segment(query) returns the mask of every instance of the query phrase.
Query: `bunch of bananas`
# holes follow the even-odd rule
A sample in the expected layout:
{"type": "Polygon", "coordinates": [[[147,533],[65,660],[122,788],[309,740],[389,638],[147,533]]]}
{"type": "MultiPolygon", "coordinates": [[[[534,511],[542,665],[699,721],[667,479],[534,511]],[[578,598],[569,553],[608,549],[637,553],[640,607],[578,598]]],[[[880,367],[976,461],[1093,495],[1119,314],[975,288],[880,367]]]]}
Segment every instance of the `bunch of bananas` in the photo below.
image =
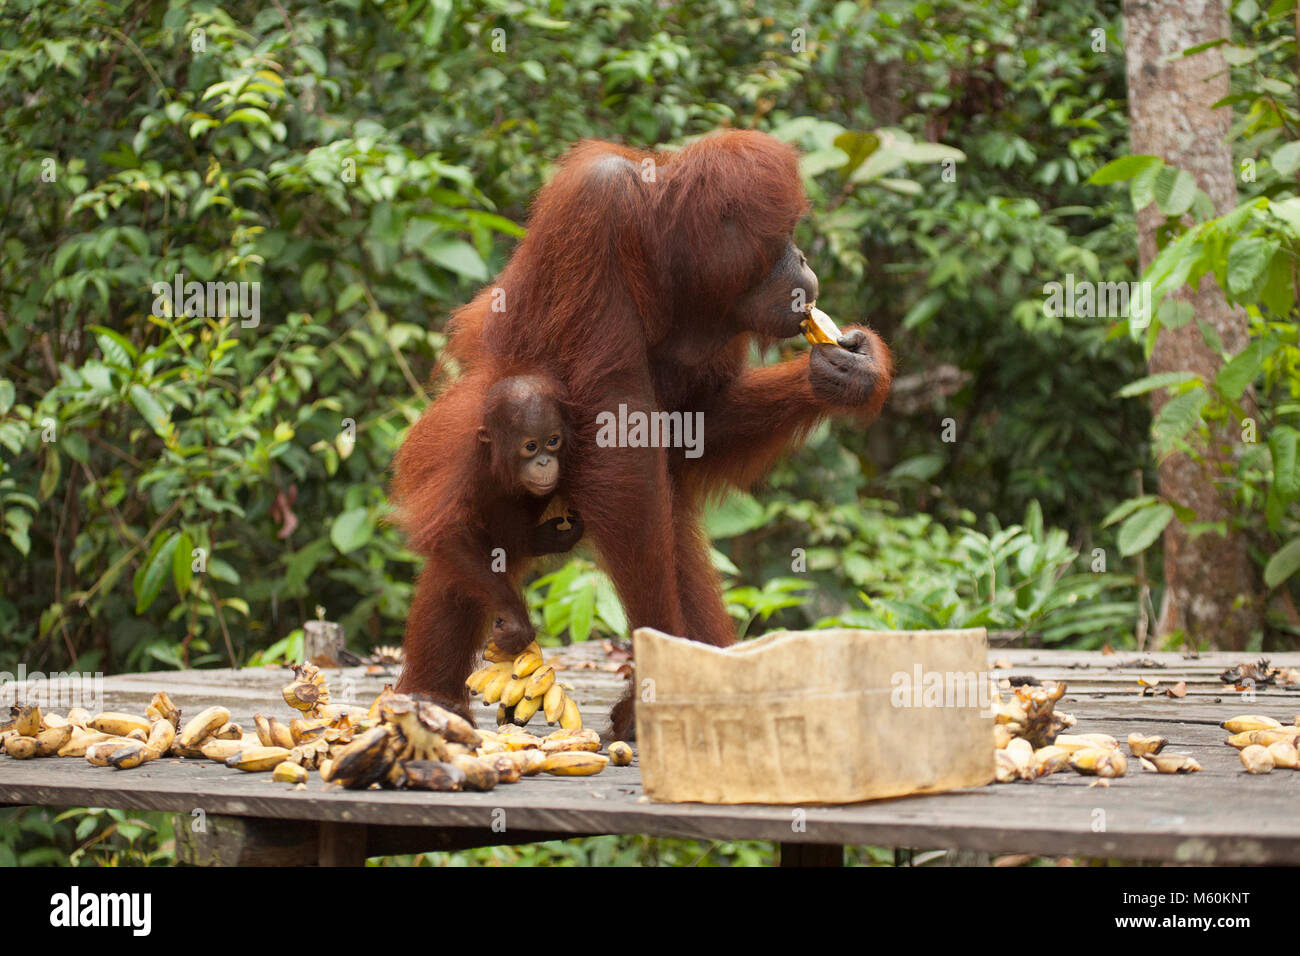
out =
{"type": "Polygon", "coordinates": [[[497,732],[477,730],[460,717],[428,701],[419,701],[386,688],[371,708],[377,713],[378,723],[353,740],[321,772],[328,781],[353,790],[371,787],[448,791],[471,790],[483,791],[541,772],[567,776],[599,774],[611,759],[598,753],[600,741],[594,730],[563,729],[545,738],[538,738],[519,727],[507,724],[497,732]]]}
{"type": "Polygon", "coordinates": [[[1262,715],[1241,715],[1222,722],[1220,726],[1232,734],[1224,742],[1238,749],[1241,761],[1246,771],[1252,774],[1270,773],[1274,769],[1300,769],[1300,714],[1295,719],[1295,726],[1285,726],[1275,719],[1262,715]]]}
{"type": "Polygon", "coordinates": [[[558,724],[564,730],[582,729],[582,718],[575,700],[566,693],[566,688],[557,679],[554,667],[545,663],[540,646],[534,642],[518,655],[511,658],[489,641],[484,654],[487,665],[473,672],[465,682],[472,694],[481,694],[485,704],[498,703],[497,722],[500,727],[509,724],[524,727],[538,711],[542,711],[548,724],[558,724]]]}

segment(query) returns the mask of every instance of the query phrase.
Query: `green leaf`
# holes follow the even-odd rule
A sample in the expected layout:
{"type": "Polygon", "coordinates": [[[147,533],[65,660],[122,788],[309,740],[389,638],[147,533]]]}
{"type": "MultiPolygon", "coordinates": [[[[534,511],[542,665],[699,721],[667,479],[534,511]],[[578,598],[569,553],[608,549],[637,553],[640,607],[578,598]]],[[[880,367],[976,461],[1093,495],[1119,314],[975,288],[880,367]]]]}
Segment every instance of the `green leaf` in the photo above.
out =
{"type": "Polygon", "coordinates": [[[174,552],[172,564],[172,573],[178,596],[183,598],[188,591],[192,578],[192,556],[193,544],[189,532],[181,531],[174,552]]]}
{"type": "Polygon", "coordinates": [[[1128,155],[1112,161],[1101,167],[1088,178],[1087,183],[1094,185],[1102,185],[1129,180],[1145,170],[1163,167],[1163,161],[1159,156],[1145,155],[1128,155]]]}
{"type": "Polygon", "coordinates": [[[1297,466],[1297,449],[1300,444],[1300,432],[1287,425],[1277,425],[1271,431],[1268,442],[1273,462],[1273,488],[1284,503],[1292,501],[1300,496],[1300,470],[1297,466]]]}
{"type": "Polygon", "coordinates": [[[140,414],[158,434],[162,434],[169,421],[169,416],[152,392],[139,383],[131,386],[130,393],[130,400],[140,414]]]}
{"type": "Polygon", "coordinates": [[[1138,509],[1156,504],[1160,499],[1154,495],[1144,495],[1127,500],[1123,502],[1109,513],[1102,522],[1102,527],[1107,527],[1127,517],[1138,509]]]}
{"type": "Polygon", "coordinates": [[[741,492],[733,492],[722,501],[708,509],[705,515],[705,524],[707,532],[711,538],[727,538],[746,533],[762,525],[766,519],[766,511],[762,504],[749,494],[741,492]]]}
{"type": "Polygon", "coordinates": [[[1123,522],[1118,533],[1118,546],[1122,555],[1130,556],[1146,549],[1155,541],[1174,517],[1174,509],[1164,502],[1152,506],[1139,509],[1123,522]]]}
{"type": "Polygon", "coordinates": [[[1259,237],[1250,237],[1233,242],[1228,252],[1226,273],[1227,277],[1228,291],[1234,295],[1241,296],[1252,290],[1280,245],[1277,241],[1259,237]]]}
{"type": "Polygon", "coordinates": [[[1254,381],[1268,357],[1277,349],[1278,341],[1273,339],[1254,339],[1238,354],[1222,366],[1216,377],[1216,386],[1232,401],[1238,401],[1248,386],[1254,381]]]}
{"type": "Polygon", "coordinates": [[[1202,410],[1209,400],[1209,394],[1204,387],[1196,387],[1172,398],[1163,405],[1152,426],[1157,449],[1162,452],[1168,449],[1176,441],[1182,439],[1200,423],[1202,410]]]}
{"type": "Polygon", "coordinates": [[[123,336],[116,331],[98,325],[89,327],[96,337],[96,341],[107,363],[129,370],[134,368],[138,353],[134,346],[123,336]]]}
{"type": "Polygon", "coordinates": [[[1194,178],[1186,171],[1169,166],[1161,168],[1155,179],[1154,188],[1155,201],[1162,214],[1173,217],[1183,215],[1191,206],[1196,194],[1196,184],[1194,178]]]}
{"type": "Polygon", "coordinates": [[[15,387],[12,381],[8,379],[0,378],[0,415],[6,414],[12,407],[14,403],[16,395],[15,387]]]}
{"type": "Polygon", "coordinates": [[[596,591],[595,582],[588,579],[574,597],[570,613],[569,628],[572,639],[577,642],[586,641],[590,634],[594,615],[596,591]]]}
{"type": "Polygon", "coordinates": [[[153,552],[135,576],[133,588],[137,598],[136,615],[142,614],[151,605],[158,595],[171,567],[179,536],[174,531],[163,538],[159,538],[153,552]]]}
{"type": "Polygon", "coordinates": [[[333,522],[330,533],[331,540],[340,553],[347,554],[366,544],[373,534],[374,524],[370,509],[362,507],[343,511],[333,522]]]}
{"type": "Polygon", "coordinates": [[[1166,328],[1173,329],[1181,328],[1193,320],[1195,314],[1193,306],[1188,302],[1167,297],[1161,304],[1158,313],[1159,322],[1166,328]]]}
{"type": "Polygon", "coordinates": [[[1270,160],[1276,172],[1282,176],[1289,176],[1300,167],[1300,141],[1294,141],[1287,144],[1274,151],[1270,160]]]}
{"type": "Polygon", "coordinates": [[[487,267],[473,246],[462,240],[443,237],[429,242],[421,246],[421,253],[432,262],[456,273],[475,281],[486,281],[489,277],[487,267]]]}
{"type": "Polygon", "coordinates": [[[835,137],[832,144],[849,157],[840,170],[845,177],[850,176],[867,158],[880,147],[880,139],[876,134],[851,131],[847,131],[835,137]]]}
{"type": "Polygon", "coordinates": [[[1266,586],[1271,589],[1275,587],[1300,570],[1300,538],[1295,538],[1286,544],[1269,559],[1264,570],[1264,578],[1266,586]]]}
{"type": "Polygon", "coordinates": [[[271,117],[264,110],[254,107],[244,107],[234,111],[225,118],[224,122],[228,124],[236,122],[241,122],[261,126],[271,126],[271,117]]]}
{"type": "Polygon", "coordinates": [[[365,294],[365,289],[362,283],[358,282],[354,282],[350,284],[338,295],[335,306],[336,312],[341,313],[345,311],[357,302],[363,299],[365,294]]]}
{"type": "Polygon", "coordinates": [[[1116,393],[1117,397],[1126,398],[1132,397],[1150,392],[1160,388],[1164,388],[1200,379],[1195,373],[1184,371],[1176,371],[1155,374],[1147,376],[1130,383],[1122,388],[1116,393]]]}
{"type": "Polygon", "coordinates": [[[50,443],[46,448],[44,465],[41,478],[38,485],[37,496],[40,501],[47,501],[57,488],[61,467],[61,461],[57,449],[50,443]]]}

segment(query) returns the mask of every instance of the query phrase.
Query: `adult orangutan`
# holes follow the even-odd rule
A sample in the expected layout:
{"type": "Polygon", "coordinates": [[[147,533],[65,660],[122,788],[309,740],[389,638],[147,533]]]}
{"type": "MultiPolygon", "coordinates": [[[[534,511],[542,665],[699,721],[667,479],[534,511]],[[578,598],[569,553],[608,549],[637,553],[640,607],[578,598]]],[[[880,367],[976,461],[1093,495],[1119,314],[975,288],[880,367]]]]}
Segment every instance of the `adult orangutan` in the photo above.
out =
{"type": "MultiPolygon", "coordinates": [[[[840,414],[867,420],[877,415],[889,391],[892,358],[883,342],[867,328],[846,329],[835,344],[816,345],[796,359],[754,368],[746,363],[751,338],[765,344],[797,335],[819,285],[791,235],[806,206],[794,148],[756,131],[723,131],[672,152],[648,152],[591,140],[575,145],[534,200],[527,235],[495,282],[454,314],[449,350],[468,375],[484,368],[530,365],[564,384],[570,433],[564,498],[585,520],[585,530],[622,600],[631,627],[648,626],[719,646],[736,639],[700,523],[700,507],[708,494],[750,485],[826,416],[840,414]],[[622,404],[629,413],[704,413],[703,454],[688,458],[680,447],[603,447],[596,439],[600,412],[618,413],[622,404]]],[[[408,624],[407,640],[447,646],[461,640],[433,620],[408,624]]],[[[622,739],[633,732],[633,688],[613,711],[611,736],[622,739]]]]}

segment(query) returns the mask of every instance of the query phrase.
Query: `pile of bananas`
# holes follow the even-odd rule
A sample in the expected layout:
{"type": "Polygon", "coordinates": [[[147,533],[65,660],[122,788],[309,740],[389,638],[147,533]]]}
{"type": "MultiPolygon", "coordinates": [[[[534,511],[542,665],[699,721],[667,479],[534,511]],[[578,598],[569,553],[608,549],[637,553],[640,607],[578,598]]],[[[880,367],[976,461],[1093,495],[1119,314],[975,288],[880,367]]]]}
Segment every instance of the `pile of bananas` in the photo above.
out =
{"type": "Polygon", "coordinates": [[[994,725],[995,749],[995,779],[999,782],[1036,779],[1067,768],[1104,780],[1125,775],[1128,763],[1115,738],[1105,734],[1067,734],[1062,732],[1076,725],[1073,715],[1055,711],[1055,705],[1064,695],[1067,685],[1062,682],[1048,681],[1039,686],[1023,686],[1015,688],[1011,699],[999,702],[994,725]]]}
{"type": "Polygon", "coordinates": [[[540,646],[535,641],[518,655],[511,657],[489,642],[483,654],[488,664],[472,673],[465,683],[472,694],[481,694],[485,704],[498,703],[497,722],[500,727],[510,724],[520,727],[525,726],[540,709],[548,724],[558,724],[563,730],[578,730],[582,728],[582,718],[576,703],[557,679],[554,667],[544,662],[540,646]]]}
{"type": "Polygon", "coordinates": [[[1266,774],[1276,768],[1285,769],[1300,769],[1300,714],[1295,719],[1295,726],[1285,726],[1275,719],[1261,715],[1242,715],[1223,722],[1219,725],[1231,734],[1224,742],[1238,749],[1240,758],[1246,772],[1253,774],[1266,774]]]}
{"type": "Polygon", "coordinates": [[[72,708],[66,716],[42,713],[38,705],[12,706],[10,722],[0,725],[0,749],[15,759],[58,756],[65,757],[83,757],[97,765],[129,770],[168,753],[173,747],[180,713],[162,692],[150,703],[146,718],[112,711],[93,716],[83,708],[72,708]]]}
{"type": "Polygon", "coordinates": [[[543,772],[563,777],[599,774],[610,761],[620,767],[632,763],[633,749],[621,742],[610,745],[608,756],[601,755],[599,735],[576,724],[540,738],[511,723],[492,731],[479,731],[462,718],[432,703],[396,693],[388,685],[367,710],[331,704],[328,686],[317,668],[309,664],[299,666],[281,696],[299,714],[286,722],[274,716],[254,715],[255,733],[246,732],[223,706],[208,707],[182,725],[181,712],[162,691],[155,695],[143,716],[109,711],[95,716],[77,707],[65,717],[42,713],[38,705],[12,707],[10,720],[0,725],[0,750],[16,759],[51,756],[82,757],[95,766],[131,769],[165,756],[215,760],[245,772],[271,772],[275,780],[304,787],[314,769],[324,781],[352,789],[374,786],[430,790],[486,790],[543,772]]]}
{"type": "MultiPolygon", "coordinates": [[[[1055,712],[1054,707],[1067,690],[1065,683],[1048,681],[1040,687],[1017,687],[1009,701],[1000,701],[995,718],[995,777],[998,782],[1035,779],[1069,768],[1081,774],[1098,777],[1101,784],[1127,773],[1128,762],[1116,738],[1102,733],[1070,734],[1062,733],[1076,724],[1075,718],[1068,714],[1055,712]]],[[[1193,772],[1203,769],[1191,755],[1161,753],[1168,741],[1163,736],[1145,736],[1134,733],[1126,738],[1130,754],[1146,771],[1169,774],[1193,772]]]]}
{"type": "Polygon", "coordinates": [[[611,760],[620,765],[625,755],[630,763],[630,748],[611,747],[611,756],[599,755],[600,741],[596,732],[579,728],[563,729],[541,739],[514,725],[505,725],[496,732],[477,730],[461,717],[429,702],[394,693],[387,687],[372,707],[379,720],[321,767],[322,776],[328,781],[350,789],[372,787],[447,791],[468,790],[485,791],[541,772],[562,776],[585,776],[600,773],[611,760]]]}

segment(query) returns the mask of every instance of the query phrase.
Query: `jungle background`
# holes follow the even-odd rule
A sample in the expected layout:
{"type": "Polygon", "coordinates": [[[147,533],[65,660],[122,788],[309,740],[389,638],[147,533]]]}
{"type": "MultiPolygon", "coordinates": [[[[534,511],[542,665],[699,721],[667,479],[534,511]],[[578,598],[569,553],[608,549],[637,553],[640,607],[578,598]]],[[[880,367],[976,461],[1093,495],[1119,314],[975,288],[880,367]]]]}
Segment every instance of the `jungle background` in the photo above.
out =
{"type": "MultiPolygon", "coordinates": [[[[423,406],[448,314],[500,269],[523,230],[528,202],[568,143],[587,137],[672,146],[724,125],[760,128],[799,145],[813,210],[797,237],[822,282],[821,306],[843,323],[868,321],[892,347],[899,367],[896,394],[870,430],[829,423],[754,490],[719,503],[708,517],[739,635],[787,626],[986,627],[1050,647],[1209,647],[1214,634],[1154,630],[1163,589],[1161,537],[1172,527],[1240,542],[1258,571],[1258,625],[1230,645],[1252,653],[1296,646],[1295,573],[1300,566],[1295,251],[1300,245],[1294,0],[1234,2],[1226,58],[1238,208],[1224,217],[1177,166],[1131,153],[1121,3],[1096,0],[777,2],[347,0],[246,2],[0,0],[0,653],[0,671],[129,671],[293,661],[315,607],[344,624],[354,651],[398,643],[418,563],[386,520],[386,473],[404,431],[423,406]],[[1189,373],[1147,374],[1158,331],[1198,324],[1212,346],[1214,330],[1171,293],[1209,272],[1243,311],[1250,344],[1211,381],[1189,373]],[[1045,306],[1045,282],[1140,280],[1136,208],[1159,209],[1163,253],[1147,274],[1163,298],[1150,328],[1113,317],[1054,315],[1045,306]],[[1260,427],[1215,475],[1231,513],[1211,523],[1159,488],[1156,461],[1173,453],[1198,456],[1198,439],[1249,412],[1260,427]],[[260,282],[261,322],[153,315],[152,285],[189,279],[260,282]],[[1173,395],[1153,421],[1149,392],[1173,395]]],[[[2,811],[0,863],[169,863],[169,829],[163,816],[80,809],[64,812],[2,811]]],[[[419,858],[429,865],[552,863],[736,864],[771,859],[767,846],[614,837],[419,858]]],[[[579,551],[528,586],[539,629],[552,644],[622,635],[624,616],[590,553],[579,551]]],[[[860,848],[859,862],[884,861],[886,851],[860,848]]]]}

